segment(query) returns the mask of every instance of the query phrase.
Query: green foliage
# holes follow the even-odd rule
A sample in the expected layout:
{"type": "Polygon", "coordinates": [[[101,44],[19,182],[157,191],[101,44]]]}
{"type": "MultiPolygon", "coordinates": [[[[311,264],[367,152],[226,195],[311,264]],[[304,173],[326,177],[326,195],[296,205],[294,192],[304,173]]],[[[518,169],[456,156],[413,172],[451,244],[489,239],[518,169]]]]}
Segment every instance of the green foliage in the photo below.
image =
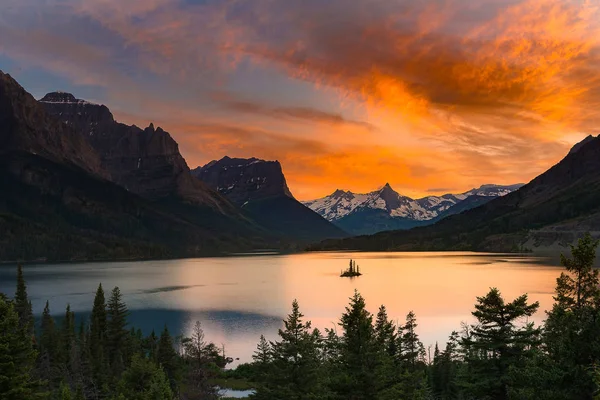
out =
{"type": "Polygon", "coordinates": [[[279,330],[280,339],[267,346],[264,340],[258,344],[261,348],[263,361],[271,360],[272,366],[268,371],[268,380],[265,384],[265,390],[274,398],[299,399],[316,398],[321,392],[319,377],[319,358],[318,347],[320,339],[320,333],[311,331],[311,323],[303,320],[304,315],[300,312],[298,303],[295,299],[292,304],[292,311],[284,321],[284,329],[279,330]]]}
{"type": "Polygon", "coordinates": [[[90,321],[89,346],[91,360],[94,377],[97,385],[101,387],[105,381],[108,370],[107,349],[106,351],[107,341],[107,315],[105,298],[102,284],[99,284],[94,300],[90,321]]]}
{"type": "Polygon", "coordinates": [[[471,393],[475,398],[508,399],[509,388],[511,384],[509,373],[510,367],[517,368],[522,367],[524,360],[531,356],[532,350],[539,345],[540,330],[533,327],[531,322],[522,327],[517,326],[518,321],[533,315],[539,307],[539,303],[528,304],[527,295],[523,295],[509,303],[505,302],[498,289],[492,288],[486,296],[478,297],[473,314],[477,318],[478,324],[471,327],[470,332],[462,337],[462,346],[468,350],[465,360],[468,365],[470,374],[465,385],[467,393],[471,393]]]}
{"type": "Polygon", "coordinates": [[[177,386],[177,381],[179,377],[179,373],[178,356],[174,348],[173,340],[165,324],[164,329],[159,339],[156,354],[156,361],[164,370],[170,385],[173,390],[176,390],[177,386]]]}
{"type": "Polygon", "coordinates": [[[128,369],[124,372],[118,385],[117,393],[124,398],[130,400],[145,400],[149,399],[156,400],[173,400],[173,395],[167,377],[163,370],[149,359],[139,355],[135,355],[132,359],[131,364],[128,369]]]}
{"type": "Polygon", "coordinates": [[[36,356],[27,324],[22,324],[14,304],[8,301],[4,296],[0,296],[0,399],[7,400],[13,400],[34,399],[43,397],[39,390],[39,382],[34,379],[34,371],[36,356]]]}
{"type": "Polygon", "coordinates": [[[27,333],[31,337],[33,334],[33,315],[31,303],[28,298],[26,283],[23,275],[22,266],[19,264],[17,268],[17,285],[14,302],[14,306],[19,318],[19,324],[27,333]]]}
{"type": "Polygon", "coordinates": [[[127,354],[124,354],[127,348],[126,342],[128,337],[127,323],[128,309],[122,299],[122,295],[119,288],[115,287],[111,293],[111,296],[108,302],[107,309],[106,349],[108,352],[108,358],[112,373],[116,376],[120,375],[124,369],[127,362],[127,354]]]}
{"type": "Polygon", "coordinates": [[[373,317],[366,309],[365,299],[356,291],[354,296],[350,298],[350,302],[341,318],[340,325],[343,330],[341,341],[341,357],[342,361],[340,369],[342,373],[335,383],[335,390],[342,396],[351,396],[356,399],[369,399],[374,397],[376,392],[376,380],[377,350],[373,325],[373,317]]]}
{"type": "Polygon", "coordinates": [[[600,243],[588,234],[578,241],[578,245],[571,247],[572,258],[561,256],[561,261],[567,272],[562,274],[557,280],[555,303],[548,315],[545,328],[544,336],[548,357],[548,369],[552,370],[556,378],[553,383],[554,390],[558,393],[562,393],[564,399],[591,399],[594,394],[598,392],[599,385],[595,378],[595,367],[600,364],[600,340],[598,339],[600,330],[600,292],[598,270],[592,268],[594,263],[596,250],[600,243]]]}
{"type": "Polygon", "coordinates": [[[36,354],[27,319],[29,303],[21,271],[17,291],[22,314],[17,313],[17,298],[12,302],[0,293],[0,398],[9,400],[44,398],[86,400],[92,399],[119,400],[155,399],[218,399],[217,385],[241,385],[257,389],[254,399],[345,399],[502,400],[507,399],[598,400],[600,391],[600,284],[598,272],[592,268],[598,243],[587,235],[572,250],[572,258],[561,258],[566,271],[557,281],[555,303],[542,330],[527,321],[539,308],[538,303],[530,303],[525,294],[508,303],[495,287],[478,299],[472,313],[477,320],[475,325],[463,324],[461,333],[452,333],[443,351],[437,344],[429,361],[417,332],[418,325],[415,313],[409,312],[404,323],[398,326],[391,322],[385,307],[381,305],[375,319],[367,309],[364,298],[356,291],[340,320],[340,335],[333,329],[321,333],[310,326],[295,300],[276,341],[270,342],[261,336],[251,364],[243,364],[233,371],[222,371],[228,361],[223,350],[206,341],[200,322],[196,322],[189,338],[177,337],[180,352],[176,351],[173,338],[166,327],[158,338],[153,332],[145,338],[139,329],[127,329],[127,308],[117,287],[113,290],[107,308],[101,284],[96,295],[88,329],[83,323],[76,334],[73,313],[68,306],[60,328],[56,326],[47,302],[42,314],[36,354]],[[39,378],[44,379],[44,394],[39,378]]]}

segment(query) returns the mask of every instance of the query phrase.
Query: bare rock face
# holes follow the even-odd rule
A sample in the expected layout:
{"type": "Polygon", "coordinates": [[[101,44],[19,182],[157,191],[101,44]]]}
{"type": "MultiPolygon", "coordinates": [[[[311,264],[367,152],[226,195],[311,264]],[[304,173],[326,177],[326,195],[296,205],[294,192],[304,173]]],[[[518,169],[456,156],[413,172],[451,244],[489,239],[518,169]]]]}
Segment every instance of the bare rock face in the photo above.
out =
{"type": "Polygon", "coordinates": [[[106,106],[92,103],[75,98],[72,94],[61,92],[53,92],[46,95],[39,101],[48,112],[76,130],[89,141],[95,150],[100,154],[102,166],[109,172],[111,180],[130,191],[152,200],[157,200],[172,196],[178,197],[190,203],[215,207],[225,212],[232,211],[232,207],[212,190],[192,176],[186,162],[180,152],[177,143],[170,134],[159,127],[155,128],[152,123],[145,129],[117,122],[110,111],[106,106]]]}
{"type": "Polygon", "coordinates": [[[245,159],[225,157],[220,160],[211,162],[192,171],[194,175],[234,203],[240,206],[244,212],[263,227],[281,237],[289,237],[302,242],[310,242],[327,238],[344,237],[346,233],[295,199],[289,189],[280,163],[276,161],[266,161],[255,158],[245,159]]]}
{"type": "Polygon", "coordinates": [[[255,158],[245,159],[225,157],[211,162],[202,167],[192,170],[192,174],[207,184],[234,203],[241,206],[250,201],[280,196],[293,198],[285,179],[280,163],[276,161],[266,161],[255,158]]]}
{"type": "Polygon", "coordinates": [[[39,155],[59,163],[69,165],[75,165],[100,177],[107,178],[108,176],[102,168],[100,158],[86,139],[80,136],[74,129],[59,122],[47,114],[43,107],[10,76],[0,71],[0,152],[21,151],[39,155]]]}

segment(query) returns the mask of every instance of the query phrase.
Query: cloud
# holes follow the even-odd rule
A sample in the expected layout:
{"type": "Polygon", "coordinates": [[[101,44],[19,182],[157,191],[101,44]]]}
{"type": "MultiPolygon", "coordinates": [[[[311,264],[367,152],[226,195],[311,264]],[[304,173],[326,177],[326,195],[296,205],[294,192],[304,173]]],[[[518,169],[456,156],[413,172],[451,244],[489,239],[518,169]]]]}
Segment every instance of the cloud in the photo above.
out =
{"type": "Polygon", "coordinates": [[[369,131],[375,131],[378,129],[368,122],[350,119],[348,119],[338,113],[333,113],[307,107],[274,107],[255,101],[249,101],[229,99],[219,101],[221,105],[230,110],[243,113],[257,114],[270,117],[301,120],[332,125],[348,125],[365,129],[369,131]]]}
{"type": "Polygon", "coordinates": [[[178,141],[191,166],[224,155],[281,159],[294,193],[315,198],[340,186],[366,192],[387,181],[414,197],[446,186],[449,181],[460,191],[488,182],[509,183],[529,180],[559,160],[578,139],[600,130],[600,5],[591,0],[366,0],[360,2],[307,0],[296,2],[281,0],[204,0],[200,2],[173,0],[49,0],[41,6],[34,0],[10,0],[0,19],[1,52],[38,68],[48,69],[79,84],[101,86],[125,122],[158,120],[178,141]]]}

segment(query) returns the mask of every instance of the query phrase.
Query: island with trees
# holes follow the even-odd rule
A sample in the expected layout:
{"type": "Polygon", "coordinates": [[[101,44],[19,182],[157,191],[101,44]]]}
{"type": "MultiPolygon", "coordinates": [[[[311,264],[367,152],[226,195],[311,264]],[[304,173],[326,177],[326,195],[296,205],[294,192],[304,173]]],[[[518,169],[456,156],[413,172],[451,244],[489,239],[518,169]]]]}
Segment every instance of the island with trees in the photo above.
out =
{"type": "Polygon", "coordinates": [[[363,275],[360,271],[360,266],[355,263],[357,262],[351,259],[349,263],[349,267],[345,270],[340,273],[340,277],[357,277],[363,275]]]}

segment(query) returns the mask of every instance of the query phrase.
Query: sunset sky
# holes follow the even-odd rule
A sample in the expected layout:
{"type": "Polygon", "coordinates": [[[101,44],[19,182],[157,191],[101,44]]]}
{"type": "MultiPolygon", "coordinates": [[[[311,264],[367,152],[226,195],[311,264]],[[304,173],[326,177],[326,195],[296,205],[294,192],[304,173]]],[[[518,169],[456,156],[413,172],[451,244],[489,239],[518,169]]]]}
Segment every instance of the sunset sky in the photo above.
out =
{"type": "Polygon", "coordinates": [[[302,200],[325,196],[339,188],[365,193],[389,182],[397,191],[413,197],[463,191],[485,183],[509,184],[528,181],[561,159],[573,144],[589,134],[600,134],[600,0],[193,0],[2,0],[0,19],[0,69],[13,75],[35,98],[54,90],[70,91],[77,97],[108,105],[119,121],[146,127],[151,122],[172,133],[191,168],[223,156],[279,159],[293,194],[302,200]]]}

